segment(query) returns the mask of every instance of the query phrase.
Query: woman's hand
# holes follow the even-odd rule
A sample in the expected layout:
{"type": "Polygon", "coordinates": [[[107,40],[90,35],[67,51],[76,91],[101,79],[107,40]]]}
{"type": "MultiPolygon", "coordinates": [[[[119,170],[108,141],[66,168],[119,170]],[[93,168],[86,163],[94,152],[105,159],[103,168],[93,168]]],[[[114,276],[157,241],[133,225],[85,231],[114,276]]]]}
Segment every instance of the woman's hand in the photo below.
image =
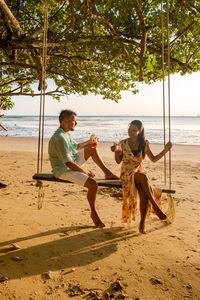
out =
{"type": "Polygon", "coordinates": [[[115,152],[115,142],[114,145],[113,144],[110,148],[112,152],[115,152]]]}
{"type": "Polygon", "coordinates": [[[145,143],[145,150],[146,154],[147,152],[150,148],[150,144],[148,140],[146,140],[145,143]]]}
{"type": "Polygon", "coordinates": [[[170,142],[169,142],[165,145],[164,149],[168,152],[172,147],[172,143],[170,142]]]}

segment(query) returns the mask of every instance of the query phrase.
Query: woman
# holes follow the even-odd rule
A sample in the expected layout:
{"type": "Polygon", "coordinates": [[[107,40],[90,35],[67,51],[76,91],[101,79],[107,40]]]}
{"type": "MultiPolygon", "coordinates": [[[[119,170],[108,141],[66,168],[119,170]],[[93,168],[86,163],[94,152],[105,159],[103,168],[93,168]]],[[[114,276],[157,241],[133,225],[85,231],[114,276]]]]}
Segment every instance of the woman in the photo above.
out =
{"type": "Polygon", "coordinates": [[[120,179],[121,178],[123,189],[123,198],[122,221],[124,223],[130,223],[131,219],[135,220],[135,214],[137,207],[137,196],[139,193],[140,203],[140,212],[141,218],[139,226],[139,230],[141,233],[145,233],[145,219],[148,213],[153,212],[162,220],[167,219],[166,215],[162,212],[159,206],[161,206],[161,196],[162,190],[155,187],[151,187],[147,176],[142,164],[142,162],[146,154],[152,162],[155,162],[162,158],[171,148],[172,144],[168,142],[160,153],[154,156],[150,148],[149,142],[145,138],[144,130],[142,122],[138,120],[133,120],[130,124],[128,131],[129,137],[121,141],[120,143],[122,150],[121,154],[115,150],[115,146],[110,147],[113,152],[115,151],[115,161],[119,164],[122,160],[121,173],[120,179]]]}

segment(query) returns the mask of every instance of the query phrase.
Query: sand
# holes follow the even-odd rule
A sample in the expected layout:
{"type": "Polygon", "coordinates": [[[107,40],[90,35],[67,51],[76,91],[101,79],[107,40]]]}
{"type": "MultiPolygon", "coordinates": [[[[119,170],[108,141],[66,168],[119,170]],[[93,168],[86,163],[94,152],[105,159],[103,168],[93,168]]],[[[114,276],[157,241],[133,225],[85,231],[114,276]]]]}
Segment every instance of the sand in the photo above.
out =
{"type": "MultiPolygon", "coordinates": [[[[86,198],[86,189],[72,184],[54,183],[44,182],[45,199],[41,210],[37,210],[37,194],[38,190],[31,176],[36,172],[37,158],[37,139],[0,137],[1,161],[0,181],[8,186],[4,189],[0,189],[0,299],[34,300],[63,299],[71,299],[72,294],[74,299],[172,299],[200,299],[200,272],[199,239],[200,235],[199,214],[200,146],[194,146],[174,145],[172,152],[172,188],[177,191],[173,197],[176,208],[176,216],[174,224],[166,225],[163,221],[146,220],[146,235],[138,233],[139,213],[130,228],[124,228],[121,223],[121,190],[110,188],[99,188],[97,199],[97,209],[106,226],[103,230],[95,228],[90,218],[89,208],[86,198]],[[12,244],[20,248],[15,250],[12,244]]],[[[153,164],[146,158],[145,165],[151,180],[155,183],[163,185],[163,160],[153,164]]],[[[100,143],[99,150],[104,161],[115,173],[119,174],[120,166],[114,162],[113,154],[109,149],[111,143],[100,143]]],[[[48,140],[45,140],[44,149],[43,172],[50,172],[51,168],[48,160],[47,149],[48,140]]],[[[94,172],[98,178],[104,177],[102,173],[90,159],[85,167],[94,172]]],[[[152,149],[155,154],[162,149],[162,145],[152,145],[152,149]]],[[[163,209],[167,210],[167,202],[164,196],[163,209]]]]}

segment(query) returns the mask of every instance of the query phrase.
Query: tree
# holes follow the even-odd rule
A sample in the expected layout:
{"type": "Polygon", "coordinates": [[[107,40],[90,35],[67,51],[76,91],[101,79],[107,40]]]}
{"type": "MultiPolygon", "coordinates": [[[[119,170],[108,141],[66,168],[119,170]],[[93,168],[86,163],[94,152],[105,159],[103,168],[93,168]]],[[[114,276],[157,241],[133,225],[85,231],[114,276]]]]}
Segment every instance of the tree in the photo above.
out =
{"type": "MultiPolygon", "coordinates": [[[[160,1],[140,0],[48,0],[48,24],[46,76],[54,80],[56,88],[51,90],[49,86],[46,90],[46,94],[51,95],[56,98],[74,93],[85,95],[89,93],[100,94],[105,98],[109,98],[118,101],[122,90],[132,90],[135,94],[137,90],[136,82],[143,81],[150,84],[162,78],[161,42],[162,38],[161,34],[160,1]]],[[[44,1],[26,0],[0,0],[0,64],[1,68],[0,79],[0,96],[5,97],[19,95],[37,95],[40,93],[34,91],[33,84],[39,81],[39,89],[41,84],[44,19],[44,1]]],[[[170,72],[184,74],[198,71],[200,67],[200,2],[193,0],[170,0],[169,10],[170,16],[169,28],[170,32],[170,72]]],[[[165,65],[167,65],[166,25],[163,32],[165,36],[165,65]]],[[[166,24],[166,1],[163,0],[163,10],[166,24]]]]}

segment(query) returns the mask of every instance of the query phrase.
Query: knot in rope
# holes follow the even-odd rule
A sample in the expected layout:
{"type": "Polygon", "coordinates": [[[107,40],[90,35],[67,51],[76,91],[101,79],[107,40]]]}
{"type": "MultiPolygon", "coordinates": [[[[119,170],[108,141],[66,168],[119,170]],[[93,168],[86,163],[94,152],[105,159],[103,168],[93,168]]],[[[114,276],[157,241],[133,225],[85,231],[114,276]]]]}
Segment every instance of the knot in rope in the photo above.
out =
{"type": "Polygon", "coordinates": [[[43,187],[43,183],[41,181],[37,181],[36,184],[36,185],[39,189],[38,190],[38,208],[39,210],[42,209],[43,201],[45,195],[43,187]]]}

